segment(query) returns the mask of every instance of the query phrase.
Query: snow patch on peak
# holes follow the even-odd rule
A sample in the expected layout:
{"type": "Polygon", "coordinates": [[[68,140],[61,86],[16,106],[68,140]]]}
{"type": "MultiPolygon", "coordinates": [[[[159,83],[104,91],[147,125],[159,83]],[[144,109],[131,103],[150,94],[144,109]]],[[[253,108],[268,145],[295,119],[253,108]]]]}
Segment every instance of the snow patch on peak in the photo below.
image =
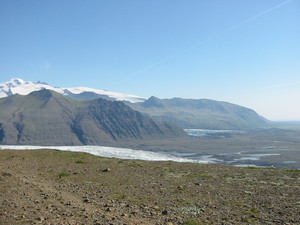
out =
{"type": "Polygon", "coordinates": [[[13,78],[8,82],[14,83],[12,82],[20,83],[24,83],[25,81],[23,79],[19,78],[13,78]]]}
{"type": "Polygon", "coordinates": [[[65,88],[65,90],[67,90],[74,94],[80,94],[84,92],[92,92],[101,95],[105,95],[111,98],[113,98],[120,101],[129,101],[131,102],[144,101],[145,99],[141,97],[133,95],[127,94],[118,93],[104,90],[100,90],[86,87],[76,87],[72,88],[65,88]]]}
{"type": "Polygon", "coordinates": [[[6,97],[15,94],[26,95],[34,91],[38,91],[42,89],[48,89],[53,90],[60,93],[64,93],[63,92],[60,88],[57,89],[50,86],[46,84],[40,83],[36,83],[29,81],[25,81],[19,78],[14,78],[9,81],[2,84],[0,84],[0,97],[6,97]]]}
{"type": "Polygon", "coordinates": [[[5,83],[6,85],[12,87],[16,87],[21,85],[27,82],[25,82],[25,81],[19,78],[12,78],[10,81],[5,83]]]}
{"type": "Polygon", "coordinates": [[[71,94],[79,95],[85,92],[92,92],[101,95],[105,95],[111,98],[119,101],[140,102],[147,100],[145,98],[133,95],[127,94],[118,93],[109,91],[101,90],[85,87],[62,88],[56,87],[51,86],[46,83],[39,81],[37,82],[25,81],[19,78],[14,78],[9,81],[1,84],[0,85],[0,98],[6,97],[15,94],[26,95],[34,91],[38,91],[42,89],[48,89],[67,96],[71,94]]]}
{"type": "Polygon", "coordinates": [[[34,83],[37,84],[47,85],[49,84],[41,81],[38,81],[34,83]]]}

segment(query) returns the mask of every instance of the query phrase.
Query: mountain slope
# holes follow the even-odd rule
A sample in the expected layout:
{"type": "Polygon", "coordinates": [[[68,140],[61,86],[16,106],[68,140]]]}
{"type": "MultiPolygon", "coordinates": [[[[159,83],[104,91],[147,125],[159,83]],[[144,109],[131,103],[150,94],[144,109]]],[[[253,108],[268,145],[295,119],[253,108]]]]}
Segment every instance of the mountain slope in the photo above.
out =
{"type": "Polygon", "coordinates": [[[56,92],[70,97],[74,99],[82,100],[86,100],[95,99],[101,97],[110,100],[116,100],[134,102],[144,101],[146,99],[141,97],[133,95],[119,93],[102,90],[100,90],[84,87],[64,88],[54,87],[47,84],[43,82],[37,82],[25,81],[18,78],[14,78],[9,81],[1,84],[0,85],[0,98],[9,96],[15,94],[26,95],[34,91],[38,91],[44,89],[52,90],[56,92]]]}
{"type": "Polygon", "coordinates": [[[99,99],[88,101],[79,101],[68,98],[53,91],[44,89],[44,90],[33,92],[27,96],[15,95],[0,99],[0,144],[20,144],[43,145],[80,145],[84,144],[99,145],[112,145],[122,142],[147,139],[154,139],[168,137],[184,136],[185,134],[180,128],[166,123],[157,122],[144,115],[139,112],[133,110],[122,102],[110,101],[103,99],[99,99]]]}
{"type": "Polygon", "coordinates": [[[153,118],[173,123],[183,128],[221,129],[251,129],[260,127],[264,127],[268,125],[267,120],[260,116],[254,111],[250,109],[230,103],[205,99],[194,100],[196,99],[183,99],[179,98],[167,99],[160,99],[155,97],[151,97],[147,100],[140,103],[128,103],[132,108],[141,112],[145,113],[153,118]]]}
{"type": "MultiPolygon", "coordinates": [[[[20,79],[13,79],[0,85],[0,98],[16,94],[25,95],[37,90],[46,89],[52,90],[56,92],[77,100],[88,100],[100,98],[112,101],[116,100],[123,101],[133,109],[146,114],[155,119],[173,123],[183,128],[221,129],[252,129],[270,127],[269,121],[260,116],[254,111],[250,109],[230,103],[205,99],[201,99],[197,100],[193,99],[183,99],[179,98],[167,99],[159,99],[155,97],[152,97],[147,100],[141,97],[130,95],[82,87],[72,88],[60,88],[54,87],[42,82],[36,82],[24,81],[20,79]]],[[[1,126],[0,128],[0,140],[1,138],[1,126]]]]}

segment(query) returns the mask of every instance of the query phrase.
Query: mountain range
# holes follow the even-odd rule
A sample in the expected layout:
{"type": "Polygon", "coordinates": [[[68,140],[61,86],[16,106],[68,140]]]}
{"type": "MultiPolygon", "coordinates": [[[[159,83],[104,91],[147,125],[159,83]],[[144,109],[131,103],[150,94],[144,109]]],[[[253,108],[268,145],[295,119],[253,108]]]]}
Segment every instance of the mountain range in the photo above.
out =
{"type": "Polygon", "coordinates": [[[269,126],[270,122],[251,109],[227,102],[205,99],[184,99],[180,98],[164,99],[160,99],[153,96],[148,99],[133,95],[125,94],[102,90],[100,90],[84,87],[64,88],[54,87],[42,82],[37,82],[25,81],[18,78],[14,78],[7,82],[0,84],[0,98],[7,97],[15,94],[26,95],[34,91],[46,89],[51,90],[70,98],[83,101],[97,99],[99,98],[111,101],[122,101],[133,109],[149,116],[153,119],[172,123],[182,128],[207,129],[251,129],[264,128],[269,126]]]}
{"type": "Polygon", "coordinates": [[[34,91],[38,91],[44,89],[52,90],[63,95],[68,96],[74,99],[83,100],[87,100],[99,98],[104,98],[108,100],[115,100],[133,102],[145,101],[147,99],[145,98],[133,95],[119,93],[103,90],[94,89],[86,87],[80,87],[66,88],[54,87],[44,82],[39,82],[25,81],[19,78],[14,78],[9,81],[0,84],[0,98],[6,97],[15,94],[26,95],[34,91]]]}
{"type": "Polygon", "coordinates": [[[0,144],[49,145],[102,145],[113,146],[121,143],[132,142],[139,140],[143,140],[158,139],[172,137],[181,137],[186,135],[184,131],[177,126],[160,121],[156,121],[145,115],[132,109],[121,101],[110,101],[100,98],[87,101],[81,101],[75,100],[50,90],[44,89],[43,90],[31,92],[30,94],[24,96],[17,94],[0,99],[0,144]]]}

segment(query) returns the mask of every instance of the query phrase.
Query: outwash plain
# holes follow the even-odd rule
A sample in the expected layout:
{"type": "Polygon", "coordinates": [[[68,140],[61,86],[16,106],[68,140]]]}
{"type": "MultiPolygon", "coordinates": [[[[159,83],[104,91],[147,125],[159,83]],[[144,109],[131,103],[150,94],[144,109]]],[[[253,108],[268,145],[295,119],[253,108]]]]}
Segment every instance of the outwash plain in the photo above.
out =
{"type": "Polygon", "coordinates": [[[220,165],[207,165],[187,163],[165,162],[158,162],[104,158],[84,153],[78,153],[50,150],[15,151],[9,150],[0,150],[0,224],[115,224],[138,224],[161,225],[183,224],[187,225],[212,224],[299,224],[300,218],[300,170],[294,169],[239,167],[220,165]]]}

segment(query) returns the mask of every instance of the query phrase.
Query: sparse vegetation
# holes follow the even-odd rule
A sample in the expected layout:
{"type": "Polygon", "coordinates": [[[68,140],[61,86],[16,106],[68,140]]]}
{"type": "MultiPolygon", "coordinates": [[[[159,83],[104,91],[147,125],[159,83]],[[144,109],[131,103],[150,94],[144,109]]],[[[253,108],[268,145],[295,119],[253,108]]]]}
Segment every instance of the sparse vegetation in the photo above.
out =
{"type": "Polygon", "coordinates": [[[251,170],[259,169],[257,168],[259,167],[249,166],[245,168],[249,169],[253,169],[251,170]]]}
{"type": "Polygon", "coordinates": [[[250,209],[250,212],[255,215],[259,214],[260,212],[257,208],[253,207],[250,209]]]}
{"type": "Polygon", "coordinates": [[[284,171],[289,172],[297,172],[295,173],[300,172],[300,169],[287,169],[284,171]]]}
{"type": "Polygon", "coordinates": [[[203,223],[201,223],[195,220],[188,220],[184,222],[184,225],[203,225],[203,223]]]}
{"type": "Polygon", "coordinates": [[[121,193],[116,194],[112,195],[112,199],[114,199],[119,200],[127,198],[126,197],[126,195],[121,193]]]}
{"type": "Polygon", "coordinates": [[[189,175],[185,175],[185,177],[190,178],[214,178],[214,175],[208,174],[187,174],[189,175]]]}
{"type": "Polygon", "coordinates": [[[70,176],[70,173],[66,172],[62,172],[58,174],[59,178],[66,177],[70,176]]]}
{"type": "Polygon", "coordinates": [[[111,159],[93,156],[88,154],[48,150],[22,151],[12,151],[0,150],[0,163],[0,219],[3,224],[33,224],[37,223],[62,224],[143,224],[147,225],[160,224],[185,224],[189,225],[224,224],[238,225],[243,224],[296,224],[300,219],[300,203],[296,200],[300,194],[300,182],[297,170],[258,168],[254,169],[217,165],[206,165],[185,163],[111,159]],[[107,168],[111,172],[102,172],[107,168]],[[43,215],[37,218],[31,215],[43,215]]]}

